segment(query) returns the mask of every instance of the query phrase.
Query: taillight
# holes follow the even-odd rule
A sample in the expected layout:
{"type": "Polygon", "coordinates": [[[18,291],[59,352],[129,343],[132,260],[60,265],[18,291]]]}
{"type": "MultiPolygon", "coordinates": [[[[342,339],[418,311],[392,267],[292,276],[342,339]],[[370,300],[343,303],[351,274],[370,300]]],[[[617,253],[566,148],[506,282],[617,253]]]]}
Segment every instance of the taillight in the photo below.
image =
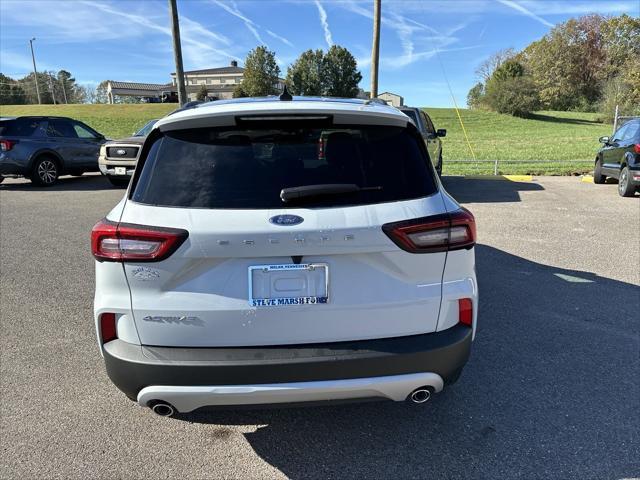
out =
{"type": "Polygon", "coordinates": [[[100,316],[100,334],[102,341],[102,345],[117,338],[116,322],[115,313],[102,313],[100,316]]]}
{"type": "Polygon", "coordinates": [[[150,262],[163,260],[169,257],[188,237],[188,231],[180,229],[156,227],[113,222],[103,219],[94,226],[91,233],[91,243],[93,256],[99,261],[108,261],[121,262],[125,261],[142,262],[150,262]]]}
{"type": "Polygon", "coordinates": [[[640,154],[640,144],[635,144],[634,147],[634,151],[636,154],[640,154]]]}
{"type": "Polygon", "coordinates": [[[473,301],[469,298],[458,299],[459,313],[459,323],[466,325],[471,327],[473,322],[473,301]]]}
{"type": "Polygon", "coordinates": [[[474,216],[465,207],[452,213],[386,224],[382,228],[394,243],[404,250],[413,253],[430,253],[472,248],[475,244],[476,236],[476,229],[474,216]]]}
{"type": "Polygon", "coordinates": [[[11,150],[16,143],[18,143],[19,142],[15,141],[3,139],[4,140],[0,140],[0,150],[5,152],[11,150]]]}

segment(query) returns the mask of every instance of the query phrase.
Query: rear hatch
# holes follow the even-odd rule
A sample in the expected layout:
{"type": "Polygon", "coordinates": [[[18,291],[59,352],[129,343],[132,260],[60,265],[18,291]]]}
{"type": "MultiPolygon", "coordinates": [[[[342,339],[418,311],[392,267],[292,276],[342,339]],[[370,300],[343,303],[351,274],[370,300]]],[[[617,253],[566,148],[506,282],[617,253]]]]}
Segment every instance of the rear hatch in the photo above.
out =
{"type": "Polygon", "coordinates": [[[152,262],[131,260],[124,263],[137,330],[142,344],[169,346],[249,346],[333,342],[417,334],[436,331],[441,299],[441,285],[446,253],[414,254],[399,248],[381,228],[388,223],[440,214],[445,209],[417,133],[400,126],[334,125],[310,122],[288,122],[274,128],[273,124],[176,130],[159,134],[153,141],[119,221],[128,224],[184,230],[189,235],[169,258],[152,262]]]}

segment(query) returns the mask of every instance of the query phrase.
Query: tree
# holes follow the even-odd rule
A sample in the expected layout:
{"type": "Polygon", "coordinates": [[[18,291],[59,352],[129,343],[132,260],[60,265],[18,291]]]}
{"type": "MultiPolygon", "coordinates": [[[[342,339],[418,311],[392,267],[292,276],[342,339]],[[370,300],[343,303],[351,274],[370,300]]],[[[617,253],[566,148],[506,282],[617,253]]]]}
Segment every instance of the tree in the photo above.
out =
{"type": "Polygon", "coordinates": [[[335,45],[332,45],[323,59],[324,95],[331,97],[335,97],[354,98],[358,93],[358,84],[362,79],[362,75],[357,69],[357,63],[354,57],[346,48],[335,45]]]}
{"type": "Polygon", "coordinates": [[[280,70],[275,59],[275,53],[269,50],[264,46],[259,46],[248,53],[245,62],[245,69],[240,91],[248,96],[252,97],[272,95],[279,93],[277,89],[277,85],[279,81],[280,70]]]}
{"type": "Polygon", "coordinates": [[[323,66],[324,52],[320,49],[314,51],[310,49],[302,53],[298,59],[288,68],[286,80],[288,88],[291,93],[295,95],[318,96],[323,95],[324,91],[324,77],[323,66]]]}
{"type": "Polygon", "coordinates": [[[199,91],[197,92],[196,99],[200,101],[205,101],[208,97],[208,91],[206,87],[203,83],[200,87],[199,91]]]}
{"type": "Polygon", "coordinates": [[[491,55],[479,65],[475,72],[477,77],[482,83],[486,83],[491,77],[497,68],[501,66],[504,62],[513,58],[516,56],[516,51],[512,48],[506,48],[508,49],[503,49],[496,52],[491,55]]]}
{"type": "Polygon", "coordinates": [[[484,100],[489,108],[494,111],[524,118],[539,107],[539,102],[535,84],[533,80],[530,76],[517,76],[506,78],[501,80],[492,78],[487,85],[484,100]]]}
{"type": "Polygon", "coordinates": [[[8,105],[25,104],[25,92],[14,79],[0,73],[0,105],[8,105]]]}
{"type": "Polygon", "coordinates": [[[235,86],[232,94],[233,98],[241,98],[246,97],[248,96],[246,92],[244,90],[242,86],[242,83],[239,84],[235,86]]]}
{"type": "Polygon", "coordinates": [[[504,113],[516,116],[524,117],[528,115],[538,107],[539,101],[535,84],[531,76],[525,74],[525,69],[523,65],[514,59],[506,61],[496,69],[486,85],[486,91],[483,100],[489,108],[499,113],[504,113]]]}
{"type": "Polygon", "coordinates": [[[472,109],[482,108],[485,94],[485,88],[483,83],[479,82],[469,90],[467,97],[467,105],[472,109]]]}
{"type": "Polygon", "coordinates": [[[95,101],[94,103],[100,104],[109,103],[108,92],[107,87],[109,80],[104,80],[98,84],[98,85],[95,89],[95,96],[94,94],[95,101]]]}

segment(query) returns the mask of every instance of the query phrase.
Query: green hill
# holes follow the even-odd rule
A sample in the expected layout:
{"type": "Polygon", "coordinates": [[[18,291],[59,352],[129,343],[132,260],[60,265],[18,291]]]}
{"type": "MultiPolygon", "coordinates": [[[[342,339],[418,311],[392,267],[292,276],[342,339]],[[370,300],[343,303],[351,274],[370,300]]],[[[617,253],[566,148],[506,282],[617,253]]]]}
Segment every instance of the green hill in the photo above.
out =
{"type": "MultiPolygon", "coordinates": [[[[499,164],[500,173],[568,174],[588,171],[592,166],[598,146],[598,137],[611,134],[611,126],[597,121],[597,114],[573,112],[538,112],[531,118],[523,119],[495,113],[475,110],[460,110],[461,115],[477,160],[514,161],[499,164]],[[531,160],[547,162],[542,164],[526,162],[531,160]],[[575,159],[584,161],[576,164],[575,159]]],[[[161,117],[176,108],[176,104],[128,104],[124,105],[55,105],[0,106],[0,116],[29,115],[52,115],[67,116],[81,120],[112,139],[127,136],[151,119],[161,117]]],[[[473,158],[467,145],[455,110],[448,108],[424,108],[432,117],[437,128],[447,128],[447,136],[443,139],[445,173],[491,173],[494,167],[492,163],[453,164],[447,161],[456,160],[469,160],[473,158]]]]}

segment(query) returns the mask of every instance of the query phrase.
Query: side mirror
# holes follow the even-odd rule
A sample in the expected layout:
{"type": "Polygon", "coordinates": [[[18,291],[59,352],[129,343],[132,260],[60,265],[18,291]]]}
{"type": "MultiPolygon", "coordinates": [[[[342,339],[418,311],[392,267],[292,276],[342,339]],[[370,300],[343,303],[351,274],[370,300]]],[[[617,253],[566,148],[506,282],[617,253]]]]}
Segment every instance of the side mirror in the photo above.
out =
{"type": "Polygon", "coordinates": [[[608,136],[603,136],[599,138],[599,142],[604,144],[607,145],[610,143],[610,137],[608,136]]]}
{"type": "Polygon", "coordinates": [[[446,129],[438,129],[436,133],[436,136],[439,137],[445,137],[446,135],[446,129]]]}

